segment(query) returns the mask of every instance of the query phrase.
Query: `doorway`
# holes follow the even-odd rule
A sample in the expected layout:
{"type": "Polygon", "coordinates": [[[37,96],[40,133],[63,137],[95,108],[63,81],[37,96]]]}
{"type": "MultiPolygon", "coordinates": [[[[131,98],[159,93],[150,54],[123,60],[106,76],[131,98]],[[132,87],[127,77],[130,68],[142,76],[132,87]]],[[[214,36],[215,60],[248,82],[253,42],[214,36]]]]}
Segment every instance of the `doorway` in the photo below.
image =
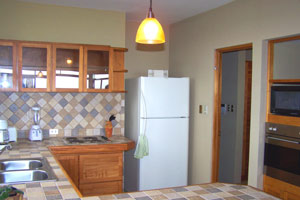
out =
{"type": "Polygon", "coordinates": [[[249,155],[250,124],[251,108],[251,95],[252,73],[252,43],[243,45],[219,49],[216,50],[215,57],[215,64],[216,68],[215,73],[215,86],[214,125],[213,148],[213,157],[212,182],[242,183],[247,184],[248,173],[249,155]]]}

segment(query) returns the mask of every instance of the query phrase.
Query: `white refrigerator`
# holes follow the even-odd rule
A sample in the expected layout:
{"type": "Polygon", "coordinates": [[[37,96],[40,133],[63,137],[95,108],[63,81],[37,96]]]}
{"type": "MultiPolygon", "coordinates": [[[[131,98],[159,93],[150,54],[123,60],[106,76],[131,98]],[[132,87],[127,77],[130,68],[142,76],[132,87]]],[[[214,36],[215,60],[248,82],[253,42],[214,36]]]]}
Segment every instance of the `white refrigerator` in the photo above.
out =
{"type": "Polygon", "coordinates": [[[134,79],[129,79],[125,81],[125,87],[127,92],[125,95],[125,136],[133,140],[137,143],[140,133],[144,133],[148,139],[149,155],[139,159],[134,158],[134,149],[125,153],[124,160],[124,190],[128,192],[180,186],[186,186],[188,175],[188,151],[189,129],[189,78],[172,78],[150,77],[142,77],[134,79]]]}

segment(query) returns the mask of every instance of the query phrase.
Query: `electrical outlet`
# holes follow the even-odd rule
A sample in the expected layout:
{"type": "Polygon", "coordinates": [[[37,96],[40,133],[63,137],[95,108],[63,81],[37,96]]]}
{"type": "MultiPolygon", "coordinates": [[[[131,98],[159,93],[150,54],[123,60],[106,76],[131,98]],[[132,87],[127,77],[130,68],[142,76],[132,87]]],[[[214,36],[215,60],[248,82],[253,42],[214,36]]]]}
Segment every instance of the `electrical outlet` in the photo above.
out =
{"type": "Polygon", "coordinates": [[[57,135],[58,133],[58,129],[50,129],[49,132],[50,135],[57,135]]]}
{"type": "Polygon", "coordinates": [[[206,105],[204,105],[203,114],[207,115],[208,113],[208,106],[206,105]]]}

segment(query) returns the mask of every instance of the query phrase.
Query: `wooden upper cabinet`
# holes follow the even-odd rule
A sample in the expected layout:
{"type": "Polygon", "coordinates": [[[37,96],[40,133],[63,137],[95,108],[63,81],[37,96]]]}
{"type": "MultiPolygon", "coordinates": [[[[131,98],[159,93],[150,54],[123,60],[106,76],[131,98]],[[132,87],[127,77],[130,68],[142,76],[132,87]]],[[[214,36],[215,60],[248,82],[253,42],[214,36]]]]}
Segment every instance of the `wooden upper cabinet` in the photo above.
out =
{"type": "Polygon", "coordinates": [[[289,37],[271,40],[269,41],[268,46],[268,79],[267,92],[266,121],[274,123],[290,125],[295,126],[300,126],[300,117],[277,115],[270,113],[271,91],[271,87],[276,84],[287,84],[300,85],[300,35],[297,36],[289,37]]]}
{"type": "Polygon", "coordinates": [[[270,39],[269,43],[268,74],[270,83],[287,84],[300,84],[300,35],[296,36],[271,40],[270,39]]]}
{"type": "Polygon", "coordinates": [[[124,53],[128,49],[97,45],[89,45],[41,42],[31,42],[0,40],[0,91],[44,92],[125,92],[124,79],[124,72],[128,72],[124,68],[124,53]]]}
{"type": "Polygon", "coordinates": [[[106,91],[106,92],[110,91],[110,87],[111,77],[112,76],[111,71],[110,52],[110,47],[108,46],[96,46],[86,45],[84,48],[84,66],[83,85],[84,91],[89,92],[97,92],[106,91]]]}
{"type": "Polygon", "coordinates": [[[29,92],[42,92],[51,91],[51,45],[43,43],[19,43],[18,48],[18,78],[19,82],[18,85],[20,91],[29,92]]]}
{"type": "Polygon", "coordinates": [[[17,89],[17,65],[16,67],[17,54],[16,43],[10,42],[0,41],[0,91],[16,91],[17,89]]]}
{"type": "Polygon", "coordinates": [[[59,44],[54,44],[53,47],[53,75],[53,91],[70,92],[83,92],[83,45],[59,44]]]}
{"type": "Polygon", "coordinates": [[[112,75],[112,91],[115,92],[123,92],[125,87],[124,84],[124,73],[128,71],[124,68],[124,52],[128,51],[126,50],[128,49],[120,48],[111,48],[111,63],[112,67],[111,71],[112,75]]]}

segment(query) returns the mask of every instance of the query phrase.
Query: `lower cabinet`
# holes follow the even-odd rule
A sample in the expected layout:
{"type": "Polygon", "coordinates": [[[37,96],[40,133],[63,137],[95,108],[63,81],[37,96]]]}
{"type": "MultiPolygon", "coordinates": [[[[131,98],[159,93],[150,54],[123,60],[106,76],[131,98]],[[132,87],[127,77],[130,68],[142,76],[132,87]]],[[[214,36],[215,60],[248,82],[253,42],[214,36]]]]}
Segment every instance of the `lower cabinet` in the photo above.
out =
{"type": "Polygon", "coordinates": [[[69,176],[72,180],[74,184],[78,187],[79,176],[78,165],[78,155],[60,154],[56,154],[55,156],[56,158],[60,163],[64,169],[68,174],[69,176]]]}
{"type": "Polygon", "coordinates": [[[90,196],[107,194],[116,193],[122,193],[123,173],[123,152],[113,152],[111,153],[103,153],[81,154],[55,154],[56,159],[60,162],[61,165],[72,180],[83,196],[90,196]]]}
{"type": "Polygon", "coordinates": [[[282,199],[285,200],[299,200],[300,198],[300,187],[278,180],[271,177],[267,176],[264,175],[264,192],[265,192],[272,195],[282,199]]]}
{"type": "Polygon", "coordinates": [[[80,184],[79,189],[82,195],[85,196],[93,196],[105,194],[120,193],[122,192],[122,181],[113,181],[109,182],[105,182],[91,183],[80,184]]]}
{"type": "Polygon", "coordinates": [[[101,154],[97,154],[79,155],[79,189],[83,195],[96,195],[103,194],[118,193],[122,192],[123,170],[123,153],[103,153],[101,154]]]}

